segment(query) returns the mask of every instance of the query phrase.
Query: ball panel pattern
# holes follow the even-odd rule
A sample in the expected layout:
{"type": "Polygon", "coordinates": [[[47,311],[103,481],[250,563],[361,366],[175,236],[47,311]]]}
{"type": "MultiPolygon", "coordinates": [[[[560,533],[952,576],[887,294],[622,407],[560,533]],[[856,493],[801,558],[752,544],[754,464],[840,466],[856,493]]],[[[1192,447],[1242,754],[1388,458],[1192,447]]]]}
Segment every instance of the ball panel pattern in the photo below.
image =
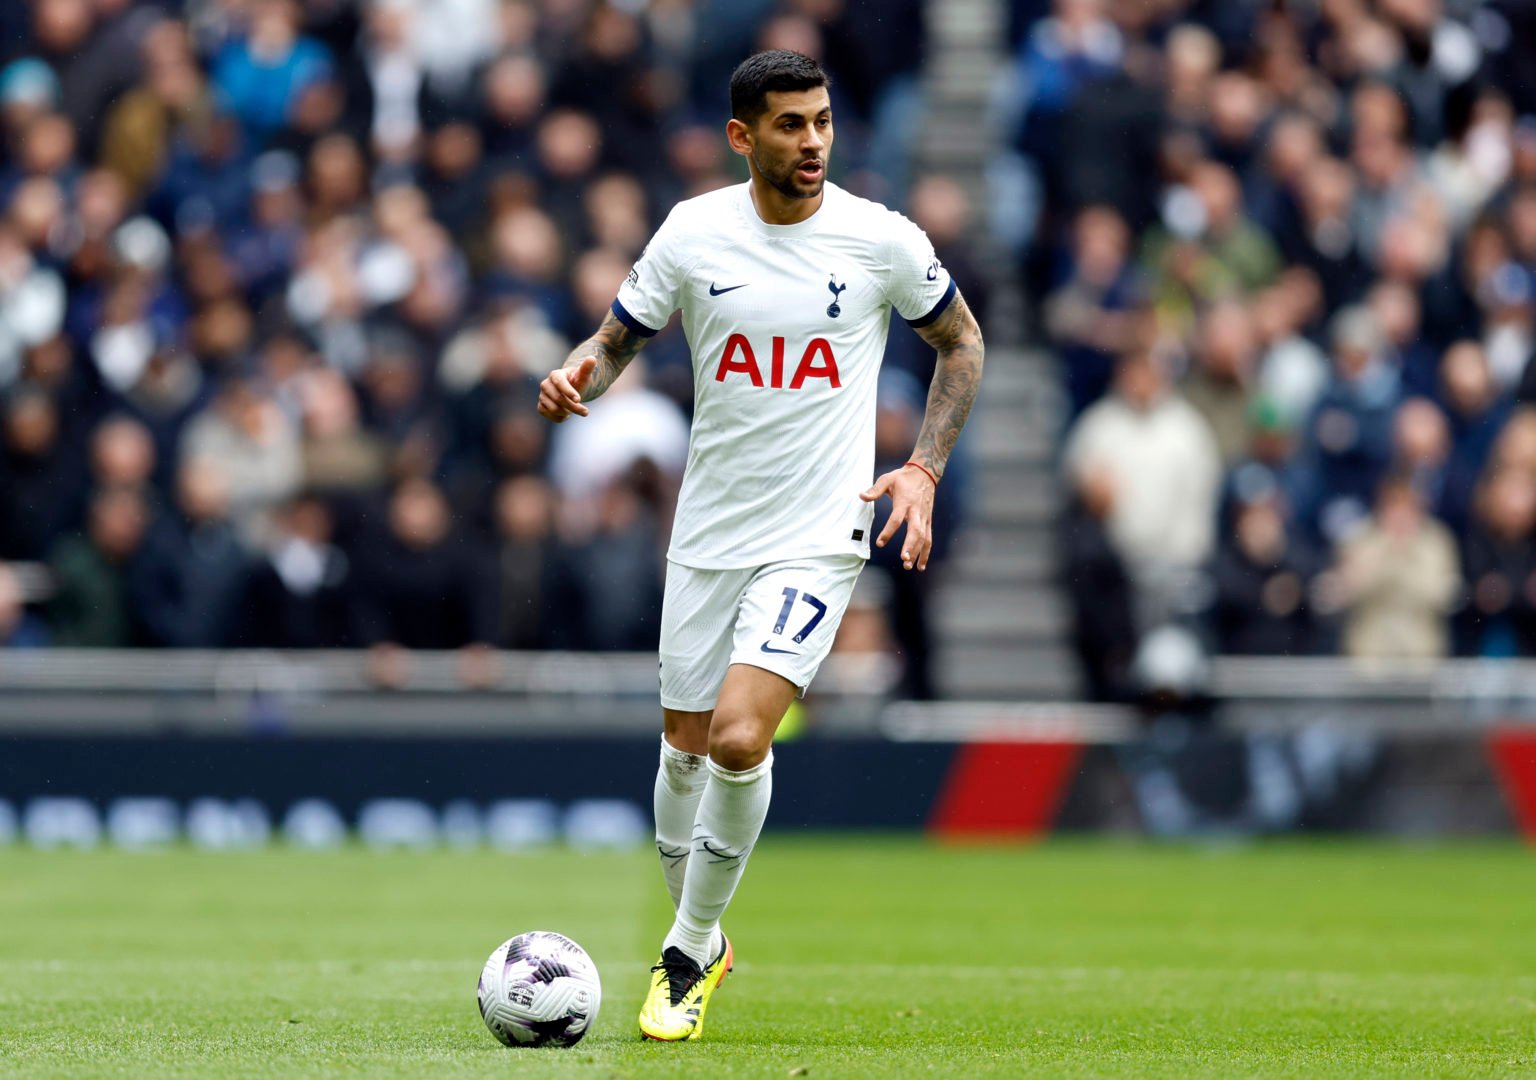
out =
{"type": "Polygon", "coordinates": [[[482,1018],[493,1035],[508,1046],[573,1045],[583,1037],[598,1013],[602,990],[596,967],[581,946],[560,934],[539,930],[511,938],[491,954],[483,968],[477,988],[477,998],[482,1018]]]}

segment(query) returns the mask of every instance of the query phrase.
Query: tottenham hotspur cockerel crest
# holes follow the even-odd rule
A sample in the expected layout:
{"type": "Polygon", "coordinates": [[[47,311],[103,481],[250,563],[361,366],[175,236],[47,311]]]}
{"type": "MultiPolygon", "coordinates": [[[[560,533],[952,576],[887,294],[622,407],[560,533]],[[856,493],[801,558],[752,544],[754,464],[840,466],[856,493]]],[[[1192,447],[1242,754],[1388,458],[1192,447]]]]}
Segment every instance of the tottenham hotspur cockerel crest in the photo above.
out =
{"type": "Polygon", "coordinates": [[[846,289],[847,285],[840,285],[836,283],[835,274],[832,274],[828,284],[828,289],[832,292],[833,298],[827,309],[827,315],[832,318],[837,318],[842,313],[838,300],[842,291],[846,289]]]}

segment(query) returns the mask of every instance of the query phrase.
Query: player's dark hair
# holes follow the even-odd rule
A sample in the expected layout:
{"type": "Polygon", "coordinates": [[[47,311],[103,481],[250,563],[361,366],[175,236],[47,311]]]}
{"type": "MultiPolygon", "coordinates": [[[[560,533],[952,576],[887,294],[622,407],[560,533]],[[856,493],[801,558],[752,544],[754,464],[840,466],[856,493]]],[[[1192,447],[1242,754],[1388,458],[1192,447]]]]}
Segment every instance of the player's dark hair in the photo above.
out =
{"type": "Polygon", "coordinates": [[[767,50],[752,55],[738,65],[730,80],[731,113],[734,118],[746,123],[754,122],[767,108],[766,95],[771,92],[798,92],[832,85],[830,78],[817,62],[804,54],[788,50],[767,50]]]}

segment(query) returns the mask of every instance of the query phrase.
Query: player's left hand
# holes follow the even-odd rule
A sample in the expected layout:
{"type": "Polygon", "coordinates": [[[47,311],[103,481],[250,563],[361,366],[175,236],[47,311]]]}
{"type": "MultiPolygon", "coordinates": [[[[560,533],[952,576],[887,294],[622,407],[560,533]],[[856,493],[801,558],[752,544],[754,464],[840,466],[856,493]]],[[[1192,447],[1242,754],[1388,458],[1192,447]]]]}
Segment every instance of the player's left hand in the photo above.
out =
{"type": "Polygon", "coordinates": [[[902,542],[901,557],[904,568],[925,571],[932,546],[932,512],[936,485],[922,472],[910,465],[881,475],[870,488],[859,495],[864,502],[874,502],[883,495],[891,494],[893,506],[891,514],[874,543],[882,549],[904,523],[907,527],[902,542]]]}

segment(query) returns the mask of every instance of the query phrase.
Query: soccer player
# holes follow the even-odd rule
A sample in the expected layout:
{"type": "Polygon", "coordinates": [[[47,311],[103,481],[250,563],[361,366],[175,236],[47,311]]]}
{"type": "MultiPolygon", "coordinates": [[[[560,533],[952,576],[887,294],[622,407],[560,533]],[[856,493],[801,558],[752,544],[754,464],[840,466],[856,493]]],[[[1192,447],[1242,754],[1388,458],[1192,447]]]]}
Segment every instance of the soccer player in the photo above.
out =
{"type": "Polygon", "coordinates": [[[750,180],[678,204],[641,254],[598,331],[542,382],[538,410],[556,424],[583,415],[679,307],[694,364],[695,413],[668,561],[659,652],[664,729],[654,800],[658,852],[676,911],[638,1021],[644,1036],[666,1041],[698,1038],[711,995],[734,961],[719,924],[762,828],[770,799],[774,730],[825,659],[868,553],[876,499],[889,494],[894,508],[874,542],[882,547],[900,532],[903,567],[921,572],[929,560],[934,492],[978,391],[984,353],[980,329],[922,231],[898,214],[825,181],[834,132],[827,77],[813,59],[775,49],[750,56],[730,78],[729,147],[747,160],[750,180]],[[909,462],[873,481],[876,386],[892,307],[939,353],[924,420],[909,462]]]}

